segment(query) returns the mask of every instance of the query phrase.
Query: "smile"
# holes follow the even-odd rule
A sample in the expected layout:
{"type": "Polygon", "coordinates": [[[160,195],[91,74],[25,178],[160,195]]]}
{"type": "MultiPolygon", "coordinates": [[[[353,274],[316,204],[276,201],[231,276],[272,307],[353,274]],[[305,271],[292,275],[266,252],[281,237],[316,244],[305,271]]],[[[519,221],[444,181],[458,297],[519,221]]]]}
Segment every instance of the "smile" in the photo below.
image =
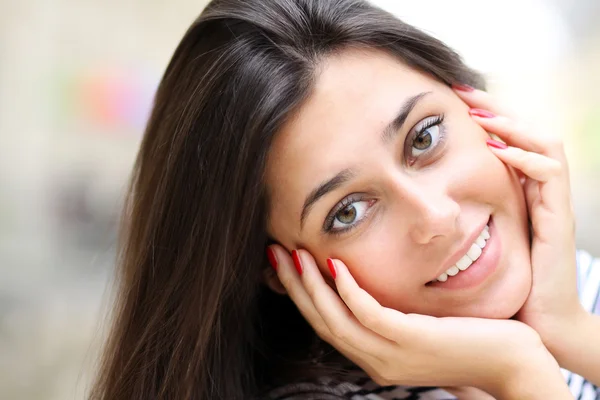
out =
{"type": "Polygon", "coordinates": [[[477,287],[487,281],[493,276],[499,265],[502,252],[502,242],[494,220],[492,216],[478,233],[473,233],[474,241],[467,247],[465,246],[462,251],[467,251],[459,258],[459,253],[451,259],[458,260],[444,272],[440,273],[438,277],[427,283],[426,286],[436,289],[449,290],[464,290],[477,287]]]}
{"type": "Polygon", "coordinates": [[[447,281],[449,277],[453,277],[466,270],[476,261],[478,260],[489,239],[490,239],[489,227],[487,224],[469,249],[466,254],[464,254],[458,262],[436,278],[431,282],[437,282],[435,281],[443,282],[447,281]]]}

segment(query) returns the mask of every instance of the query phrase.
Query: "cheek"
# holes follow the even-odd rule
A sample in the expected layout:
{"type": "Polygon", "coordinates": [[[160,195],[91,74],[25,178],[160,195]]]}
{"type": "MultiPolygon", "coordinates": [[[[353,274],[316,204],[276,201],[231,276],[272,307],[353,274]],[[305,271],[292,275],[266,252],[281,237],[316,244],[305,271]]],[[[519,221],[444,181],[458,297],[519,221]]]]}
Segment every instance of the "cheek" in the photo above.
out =
{"type": "MultiPolygon", "coordinates": [[[[354,240],[348,240],[331,246],[320,243],[305,243],[305,248],[313,254],[322,272],[332,287],[334,287],[326,263],[327,257],[337,258],[345,262],[358,285],[365,290],[383,305],[405,312],[423,312],[424,290],[424,280],[428,278],[420,269],[421,261],[427,264],[434,261],[422,259],[428,254],[415,254],[410,238],[399,227],[401,223],[388,216],[385,220],[381,220],[354,240]]],[[[452,138],[448,153],[435,168],[443,173],[435,173],[440,181],[430,183],[447,188],[447,194],[463,208],[463,212],[472,207],[495,211],[503,210],[504,214],[511,215],[511,219],[522,219],[526,213],[523,193],[516,172],[505,165],[488,149],[485,140],[489,134],[469,120],[461,134],[452,138]]]]}
{"type": "Polygon", "coordinates": [[[472,200],[481,203],[495,204],[501,202],[505,204],[513,204],[516,199],[518,204],[522,203],[523,194],[516,171],[499,160],[489,149],[485,141],[490,136],[484,129],[469,119],[460,123],[458,129],[452,130],[461,134],[455,133],[451,139],[452,143],[443,170],[449,172],[445,174],[446,182],[450,182],[449,187],[455,199],[462,202],[472,200]],[[509,197],[513,201],[507,201],[509,197]]]}
{"type": "MultiPolygon", "coordinates": [[[[373,229],[363,233],[357,240],[338,245],[331,249],[319,249],[318,252],[323,254],[322,258],[331,257],[341,259],[346,265],[359,286],[366,291],[384,306],[396,308],[402,311],[410,309],[418,290],[422,283],[419,274],[409,270],[410,266],[417,264],[407,261],[405,265],[401,262],[409,254],[404,246],[408,241],[397,228],[398,225],[388,219],[375,224],[373,229]]],[[[329,273],[324,261],[320,267],[325,276],[329,277],[329,273]]]]}

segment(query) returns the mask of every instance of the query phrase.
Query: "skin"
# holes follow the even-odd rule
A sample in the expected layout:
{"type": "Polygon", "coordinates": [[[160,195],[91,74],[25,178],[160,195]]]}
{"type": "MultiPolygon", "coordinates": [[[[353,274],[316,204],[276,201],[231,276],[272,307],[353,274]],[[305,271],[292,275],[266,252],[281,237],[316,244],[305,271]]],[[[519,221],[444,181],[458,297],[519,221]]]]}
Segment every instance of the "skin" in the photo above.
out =
{"type": "Polygon", "coordinates": [[[525,124],[509,117],[488,93],[464,86],[454,88],[455,94],[470,107],[469,114],[483,129],[508,144],[503,146],[499,142],[487,141],[490,151],[501,161],[519,172],[531,225],[531,256],[532,286],[524,305],[512,320],[459,317],[438,318],[419,314],[407,314],[385,307],[359,286],[342,259],[328,259],[335,285],[326,282],[313,257],[307,250],[295,250],[291,253],[280,245],[268,246],[267,254],[276,274],[266,278],[273,289],[279,281],[279,291],[288,294],[318,335],[362,368],[380,385],[396,384],[437,386],[445,388],[460,398],[480,400],[484,398],[521,399],[572,398],[559,370],[560,365],[598,384],[598,357],[600,345],[595,335],[600,328],[600,318],[584,310],[578,300],[576,280],[575,243],[575,219],[571,200],[568,167],[562,140],[537,133],[525,124]]]}
{"type": "Polygon", "coordinates": [[[489,134],[468,114],[469,106],[448,86],[410,67],[381,51],[352,49],[327,58],[321,66],[313,93],[274,140],[267,167],[267,183],[272,199],[268,229],[270,236],[288,250],[304,249],[314,256],[320,270],[330,286],[335,287],[326,264],[327,257],[342,260],[358,284],[383,306],[404,312],[440,317],[461,316],[506,319],[514,316],[526,301],[532,284],[527,208],[519,175],[491,152],[486,144],[489,134]],[[465,290],[446,290],[425,285],[442,272],[447,262],[488,219],[492,215],[503,248],[498,268],[483,284],[465,290]],[[351,194],[359,194],[353,200],[359,222],[351,231],[335,234],[323,232],[324,221],[339,202],[351,194]],[[356,169],[352,179],[324,196],[314,204],[301,228],[300,217],[306,196],[315,188],[346,168],[356,169]],[[428,91],[416,105],[401,128],[387,141],[382,141],[382,132],[408,98],[428,91]],[[441,126],[427,130],[433,139],[430,147],[414,145],[415,127],[423,121],[441,114],[445,115],[441,126]],[[442,132],[446,139],[438,145],[435,132],[442,132]]]}
{"type": "Polygon", "coordinates": [[[488,93],[464,86],[454,88],[455,94],[470,107],[469,114],[485,131],[504,141],[508,146],[488,140],[489,149],[501,161],[519,172],[531,225],[531,255],[532,287],[524,304],[512,320],[459,317],[438,318],[419,314],[407,314],[385,307],[359,286],[342,259],[328,259],[335,286],[326,282],[313,257],[307,250],[295,250],[291,253],[280,245],[268,246],[267,254],[276,274],[268,276],[266,280],[271,287],[288,294],[318,335],[362,368],[380,385],[394,384],[440,386],[461,398],[480,400],[484,398],[521,399],[572,398],[558,367],[562,366],[597,384],[600,380],[598,364],[600,344],[596,337],[600,326],[600,316],[588,313],[579,301],[576,282],[575,221],[570,192],[568,165],[562,140],[537,133],[532,128],[510,117],[488,93]]]}

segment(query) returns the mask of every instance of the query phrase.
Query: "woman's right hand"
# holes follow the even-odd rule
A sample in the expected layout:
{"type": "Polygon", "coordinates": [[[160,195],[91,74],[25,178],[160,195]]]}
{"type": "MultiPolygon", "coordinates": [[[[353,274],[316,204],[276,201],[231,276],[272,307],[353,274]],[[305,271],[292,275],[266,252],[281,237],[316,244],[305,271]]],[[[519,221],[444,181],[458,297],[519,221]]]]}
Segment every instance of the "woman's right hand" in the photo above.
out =
{"type": "Polygon", "coordinates": [[[364,290],[359,287],[342,261],[331,260],[335,270],[336,293],[325,281],[311,255],[305,250],[296,251],[296,268],[290,254],[280,245],[271,245],[271,262],[275,261],[278,277],[299,310],[320,337],[361,368],[379,385],[435,386],[444,387],[476,387],[499,399],[572,399],[558,365],[533,329],[518,321],[457,317],[440,318],[415,314],[407,314],[382,306],[364,290]]]}

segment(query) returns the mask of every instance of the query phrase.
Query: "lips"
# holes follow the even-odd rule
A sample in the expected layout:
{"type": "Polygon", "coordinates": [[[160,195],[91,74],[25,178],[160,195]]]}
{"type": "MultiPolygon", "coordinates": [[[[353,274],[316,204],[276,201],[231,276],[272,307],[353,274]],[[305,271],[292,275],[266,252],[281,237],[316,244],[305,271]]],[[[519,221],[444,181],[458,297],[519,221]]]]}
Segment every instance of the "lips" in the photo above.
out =
{"type": "Polygon", "coordinates": [[[460,290],[474,290],[485,282],[489,281],[496,272],[500,266],[500,261],[502,254],[502,241],[493,218],[490,218],[487,224],[489,228],[489,238],[476,261],[466,269],[448,278],[445,282],[439,281],[433,281],[426,284],[431,290],[441,290],[445,291],[460,290]]]}
{"type": "Polygon", "coordinates": [[[437,281],[444,282],[451,277],[455,276],[461,272],[466,270],[477,261],[482,254],[487,244],[487,240],[490,239],[489,228],[487,224],[474,243],[470,247],[466,254],[462,256],[460,260],[446,271],[436,278],[437,281]]]}
{"type": "MultiPolygon", "coordinates": [[[[491,221],[491,215],[489,218],[473,231],[465,241],[451,257],[445,262],[443,268],[427,283],[431,283],[433,281],[437,281],[437,277],[443,276],[451,267],[456,266],[459,261],[462,265],[462,260],[469,252],[474,244],[491,221]]],[[[462,269],[459,264],[458,266],[461,271],[462,269]]]]}

